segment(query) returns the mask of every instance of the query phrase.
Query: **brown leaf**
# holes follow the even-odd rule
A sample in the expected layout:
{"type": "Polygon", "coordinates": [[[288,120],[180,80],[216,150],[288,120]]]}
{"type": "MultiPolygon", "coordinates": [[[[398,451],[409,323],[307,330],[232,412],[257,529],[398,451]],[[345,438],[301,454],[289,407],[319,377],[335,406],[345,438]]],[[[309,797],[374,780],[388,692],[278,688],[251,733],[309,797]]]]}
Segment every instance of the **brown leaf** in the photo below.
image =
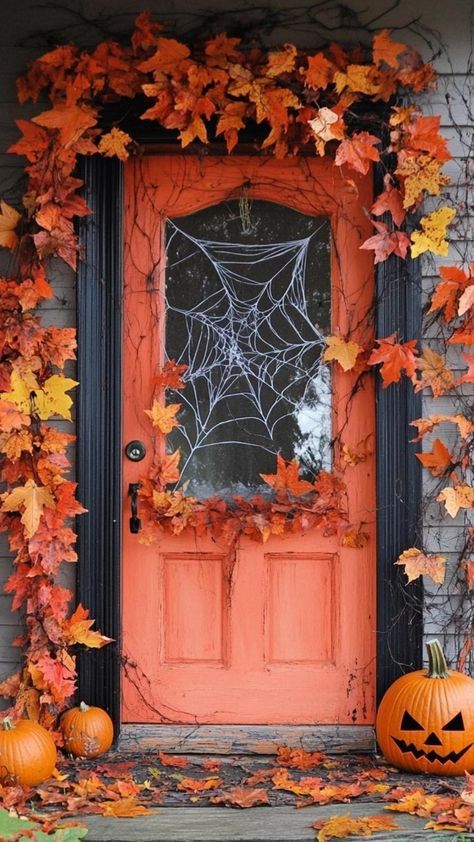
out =
{"type": "Polygon", "coordinates": [[[4,201],[0,199],[0,246],[11,249],[15,248],[18,242],[18,238],[15,230],[22,215],[4,201]]]}
{"type": "Polygon", "coordinates": [[[243,808],[249,808],[270,803],[267,791],[262,788],[257,788],[253,789],[242,786],[237,786],[225,791],[222,795],[211,798],[211,802],[215,804],[222,804],[229,806],[243,808]]]}
{"type": "Polygon", "coordinates": [[[372,816],[363,816],[359,818],[352,818],[349,814],[333,816],[328,819],[320,819],[313,823],[312,827],[318,830],[317,838],[318,842],[328,842],[328,840],[345,838],[349,836],[372,836],[374,832],[389,830],[398,828],[397,823],[389,816],[384,815],[372,816]]]}
{"type": "Polygon", "coordinates": [[[446,557],[440,555],[426,554],[416,548],[410,548],[401,554],[395,562],[396,565],[404,566],[406,574],[408,578],[408,583],[415,580],[422,575],[428,575],[436,584],[443,584],[445,577],[445,569],[446,557]]]}

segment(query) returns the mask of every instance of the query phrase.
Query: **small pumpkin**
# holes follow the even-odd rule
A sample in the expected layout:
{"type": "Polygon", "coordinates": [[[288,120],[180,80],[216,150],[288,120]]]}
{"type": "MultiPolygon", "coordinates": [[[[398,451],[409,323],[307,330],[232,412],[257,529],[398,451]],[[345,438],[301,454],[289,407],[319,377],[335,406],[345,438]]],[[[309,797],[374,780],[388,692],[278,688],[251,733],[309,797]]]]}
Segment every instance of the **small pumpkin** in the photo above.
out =
{"type": "Polygon", "coordinates": [[[23,719],[14,722],[6,716],[0,723],[0,781],[11,780],[23,786],[35,786],[50,777],[56,765],[57,753],[55,744],[52,736],[45,728],[35,721],[23,719]]]}
{"type": "Polygon", "coordinates": [[[75,756],[80,756],[90,758],[96,757],[105,752],[111,747],[114,737],[113,724],[111,718],[103,709],[80,702],[80,706],[69,709],[61,716],[60,727],[66,750],[75,756]]]}
{"type": "Polygon", "coordinates": [[[389,688],[383,697],[377,713],[376,728],[377,741],[386,759],[396,767],[412,772],[448,775],[456,775],[474,771],[474,680],[465,674],[448,669],[444,654],[438,640],[427,642],[429,663],[428,668],[405,674],[396,680],[389,688]]]}

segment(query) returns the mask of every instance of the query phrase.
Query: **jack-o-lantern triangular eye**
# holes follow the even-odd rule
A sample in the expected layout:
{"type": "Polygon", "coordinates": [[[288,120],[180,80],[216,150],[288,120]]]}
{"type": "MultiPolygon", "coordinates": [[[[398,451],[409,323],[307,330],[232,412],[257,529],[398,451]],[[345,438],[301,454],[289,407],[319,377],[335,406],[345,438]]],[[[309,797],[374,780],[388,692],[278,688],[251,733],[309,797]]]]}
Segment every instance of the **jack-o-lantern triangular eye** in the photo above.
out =
{"type": "Polygon", "coordinates": [[[457,713],[450,721],[443,726],[442,731],[464,731],[465,729],[463,719],[461,712],[457,713]]]}
{"type": "Polygon", "coordinates": [[[421,725],[406,711],[405,711],[402,718],[401,727],[400,725],[401,730],[425,730],[422,725],[421,725]]]}

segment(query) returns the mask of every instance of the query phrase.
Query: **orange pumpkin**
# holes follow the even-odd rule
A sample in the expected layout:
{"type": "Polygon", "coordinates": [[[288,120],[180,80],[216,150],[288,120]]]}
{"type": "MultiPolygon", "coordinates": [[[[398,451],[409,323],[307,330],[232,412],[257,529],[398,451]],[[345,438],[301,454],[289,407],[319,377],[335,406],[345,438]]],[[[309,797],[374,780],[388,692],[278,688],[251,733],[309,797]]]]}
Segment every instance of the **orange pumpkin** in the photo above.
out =
{"type": "Polygon", "coordinates": [[[379,746],[386,759],[396,767],[412,772],[448,775],[456,775],[474,771],[474,680],[461,672],[448,670],[443,651],[438,641],[434,640],[427,644],[429,660],[428,668],[404,675],[395,681],[385,693],[378,710],[376,722],[376,733],[379,746]]]}
{"type": "Polygon", "coordinates": [[[0,781],[10,780],[23,786],[35,786],[50,777],[56,765],[57,753],[54,741],[50,733],[37,722],[25,719],[14,722],[7,717],[0,722],[0,781]]]}
{"type": "Polygon", "coordinates": [[[75,756],[79,756],[91,758],[96,757],[108,750],[112,744],[114,735],[112,719],[103,709],[85,704],[81,702],[79,706],[66,711],[61,718],[60,727],[64,740],[65,749],[75,756]]]}

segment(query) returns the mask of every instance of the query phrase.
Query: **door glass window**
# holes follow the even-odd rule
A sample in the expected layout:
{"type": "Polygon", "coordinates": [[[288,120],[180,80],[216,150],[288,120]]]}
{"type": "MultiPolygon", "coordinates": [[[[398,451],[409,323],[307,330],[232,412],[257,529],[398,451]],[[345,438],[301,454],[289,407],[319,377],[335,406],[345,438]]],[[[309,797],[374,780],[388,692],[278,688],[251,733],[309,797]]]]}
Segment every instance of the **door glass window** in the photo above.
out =
{"type": "Polygon", "coordinates": [[[181,448],[182,481],[189,480],[189,492],[201,497],[254,494],[268,489],[258,474],[275,472],[277,453],[299,460],[306,475],[330,467],[331,411],[329,368],[321,361],[325,337],[330,331],[330,227],[328,218],[308,216],[276,203],[244,199],[224,202],[184,217],[170,218],[166,224],[166,357],[187,364],[186,388],[172,399],[181,401],[180,425],[167,437],[170,449],[181,448]]]}

